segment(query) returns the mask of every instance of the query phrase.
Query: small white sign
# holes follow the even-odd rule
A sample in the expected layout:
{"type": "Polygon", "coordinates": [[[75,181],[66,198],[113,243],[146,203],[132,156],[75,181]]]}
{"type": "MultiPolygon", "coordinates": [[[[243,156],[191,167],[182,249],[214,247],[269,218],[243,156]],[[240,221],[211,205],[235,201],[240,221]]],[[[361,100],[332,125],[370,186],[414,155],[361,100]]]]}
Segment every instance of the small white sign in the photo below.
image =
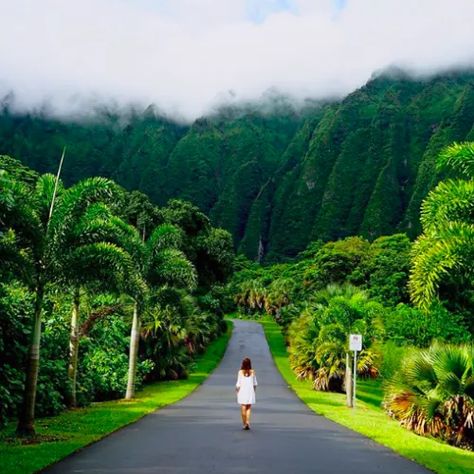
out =
{"type": "Polygon", "coordinates": [[[352,351],[361,351],[362,349],[362,335],[358,334],[352,334],[350,335],[349,344],[349,349],[352,351]]]}

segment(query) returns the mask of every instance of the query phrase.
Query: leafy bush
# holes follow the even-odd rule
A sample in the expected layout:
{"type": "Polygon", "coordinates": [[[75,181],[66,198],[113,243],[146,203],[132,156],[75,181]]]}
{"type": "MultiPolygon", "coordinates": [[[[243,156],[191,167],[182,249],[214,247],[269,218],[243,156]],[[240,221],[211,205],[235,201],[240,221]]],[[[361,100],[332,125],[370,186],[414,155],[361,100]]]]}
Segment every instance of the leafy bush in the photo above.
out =
{"type": "Polygon", "coordinates": [[[401,424],[419,434],[439,437],[454,445],[474,448],[474,349],[473,345],[455,346],[448,346],[434,345],[429,349],[411,353],[403,359],[400,370],[396,373],[388,386],[384,404],[390,415],[399,420],[401,424]]]}
{"type": "Polygon", "coordinates": [[[399,304],[395,309],[385,312],[384,322],[387,338],[400,345],[414,345],[418,347],[426,347],[430,345],[433,340],[457,343],[465,342],[469,341],[471,337],[469,332],[464,326],[460,317],[455,314],[451,313],[440,305],[433,305],[429,312],[423,312],[417,309],[404,304],[399,304]]]}
{"type": "Polygon", "coordinates": [[[392,341],[388,341],[380,346],[381,359],[380,370],[380,375],[384,381],[386,380],[390,380],[399,369],[400,367],[400,361],[412,351],[417,350],[411,346],[401,346],[392,341]]]}
{"type": "Polygon", "coordinates": [[[405,234],[395,234],[393,235],[380,237],[372,242],[366,253],[362,257],[360,263],[354,270],[350,276],[349,280],[366,288],[370,297],[375,299],[388,306],[393,306],[401,302],[409,302],[407,284],[409,275],[411,242],[405,234]]]}
{"type": "Polygon", "coordinates": [[[301,308],[295,304],[290,304],[283,307],[275,314],[275,321],[282,326],[285,331],[291,323],[292,321],[296,319],[301,312],[301,308]]]}
{"type": "MultiPolygon", "coordinates": [[[[89,337],[81,339],[80,350],[79,391],[82,405],[91,399],[100,400],[119,398],[124,395],[127,383],[128,362],[129,326],[123,318],[114,315],[97,323],[91,331],[89,337]]],[[[145,375],[153,369],[153,365],[150,360],[139,361],[137,368],[137,387],[141,385],[145,375]]]]}
{"type": "Polygon", "coordinates": [[[220,285],[213,285],[210,290],[210,291],[198,298],[198,303],[201,309],[205,311],[210,311],[220,316],[222,316],[235,310],[235,304],[231,295],[228,289],[228,287],[220,285]]]}
{"type": "Polygon", "coordinates": [[[37,416],[51,416],[60,413],[66,406],[66,399],[68,387],[67,363],[65,358],[59,359],[49,359],[45,357],[41,362],[40,371],[38,379],[36,402],[36,412],[37,416]]]}
{"type": "Polygon", "coordinates": [[[0,426],[8,421],[8,418],[16,415],[18,407],[21,402],[24,383],[24,362],[26,355],[26,349],[29,338],[33,303],[31,293],[21,285],[14,283],[10,285],[0,284],[0,351],[2,362],[0,366],[0,426]]]}
{"type": "Polygon", "coordinates": [[[369,249],[369,242],[359,237],[350,237],[334,242],[328,242],[316,252],[304,274],[304,279],[306,285],[316,289],[321,289],[331,283],[344,283],[360,263],[362,259],[369,249]]]}

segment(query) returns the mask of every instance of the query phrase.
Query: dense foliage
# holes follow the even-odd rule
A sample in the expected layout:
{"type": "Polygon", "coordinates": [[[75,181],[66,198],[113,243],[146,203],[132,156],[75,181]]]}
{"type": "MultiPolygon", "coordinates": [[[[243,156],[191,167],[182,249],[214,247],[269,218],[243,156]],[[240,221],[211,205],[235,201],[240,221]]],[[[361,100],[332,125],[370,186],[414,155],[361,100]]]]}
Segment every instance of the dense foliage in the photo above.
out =
{"type": "Polygon", "coordinates": [[[410,289],[413,301],[422,309],[427,309],[442,288],[452,293],[454,291],[456,297],[450,298],[459,304],[472,303],[469,309],[474,309],[474,143],[455,143],[445,149],[438,159],[438,167],[456,174],[457,178],[440,182],[428,195],[422,206],[421,219],[423,233],[417,240],[413,249],[414,263],[410,281],[410,289]]]}
{"type": "Polygon", "coordinates": [[[63,176],[66,183],[71,184],[86,177],[99,175],[112,178],[129,190],[138,189],[148,194],[156,204],[163,205],[171,198],[182,198],[190,201],[211,217],[214,224],[229,230],[239,250],[250,258],[263,258],[273,261],[295,256],[314,239],[333,240],[356,234],[371,239],[396,232],[406,232],[412,237],[420,233],[419,216],[420,202],[445,173],[433,171],[437,153],[451,141],[474,140],[474,77],[472,72],[453,73],[424,80],[415,80],[398,71],[391,71],[373,79],[341,101],[316,105],[298,113],[283,99],[275,99],[271,104],[223,109],[190,125],[177,125],[162,117],[151,107],[144,112],[101,109],[94,119],[67,121],[54,120],[46,114],[14,114],[14,98],[5,97],[0,118],[0,152],[15,156],[39,172],[53,172],[56,168],[55,158],[65,144],[69,149],[63,176]]]}
{"type": "Polygon", "coordinates": [[[428,350],[413,353],[405,358],[400,370],[390,382],[386,395],[385,406],[394,417],[400,420],[402,424],[420,434],[427,434],[442,438],[453,444],[465,447],[474,448],[474,352],[472,346],[439,346],[435,345],[428,350]]]}
{"type": "Polygon", "coordinates": [[[68,406],[84,405],[97,400],[134,396],[134,389],[145,381],[186,376],[194,354],[202,351],[225,327],[223,321],[226,299],[221,287],[232,271],[233,253],[232,240],[229,232],[212,227],[208,218],[192,204],[177,200],[171,201],[168,206],[158,208],[143,194],[136,191],[129,193],[109,179],[89,177],[68,188],[52,175],[38,175],[11,158],[2,155],[0,160],[0,348],[2,355],[0,370],[0,424],[19,415],[19,434],[33,434],[34,415],[53,415],[68,406]]]}
{"type": "Polygon", "coordinates": [[[236,271],[229,285],[239,311],[254,315],[271,314],[282,326],[287,340],[291,367],[298,377],[311,380],[316,390],[343,392],[351,385],[347,368],[353,364],[348,349],[348,334],[362,334],[364,344],[357,360],[357,372],[360,377],[382,378],[385,392],[385,409],[405,426],[419,433],[437,436],[453,444],[472,449],[474,445],[473,299],[474,283],[472,276],[474,256],[474,242],[472,238],[473,194],[473,143],[463,143],[450,145],[439,155],[438,162],[461,173],[464,179],[452,178],[440,182],[422,204],[423,233],[413,244],[405,234],[382,236],[370,242],[362,237],[349,237],[333,242],[314,241],[292,262],[262,267],[241,257],[236,260],[236,271]]]}

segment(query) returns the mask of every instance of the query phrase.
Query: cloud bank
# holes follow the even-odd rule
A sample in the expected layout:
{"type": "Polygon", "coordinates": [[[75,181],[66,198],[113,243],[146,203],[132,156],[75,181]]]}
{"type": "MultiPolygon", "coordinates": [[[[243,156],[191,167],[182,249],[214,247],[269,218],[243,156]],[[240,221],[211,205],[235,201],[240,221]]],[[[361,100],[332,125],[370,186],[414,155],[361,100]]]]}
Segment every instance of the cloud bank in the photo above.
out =
{"type": "Polygon", "coordinates": [[[0,0],[0,94],[13,89],[17,107],[23,109],[39,108],[47,100],[56,114],[65,115],[76,111],[93,100],[113,100],[117,103],[155,104],[166,113],[191,119],[201,115],[221,101],[255,100],[271,87],[298,100],[308,97],[318,99],[346,94],[365,83],[374,71],[393,65],[404,67],[416,74],[425,74],[474,64],[473,0],[132,0],[84,0],[73,2],[66,0],[0,0]]]}

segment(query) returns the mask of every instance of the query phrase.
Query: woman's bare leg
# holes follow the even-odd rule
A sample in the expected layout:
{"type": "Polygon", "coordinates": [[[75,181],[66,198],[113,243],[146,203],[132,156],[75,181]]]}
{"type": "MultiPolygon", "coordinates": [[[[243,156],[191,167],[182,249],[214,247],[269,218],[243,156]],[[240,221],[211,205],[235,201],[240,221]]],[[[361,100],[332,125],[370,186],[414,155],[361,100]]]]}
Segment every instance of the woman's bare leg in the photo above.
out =
{"type": "Polygon", "coordinates": [[[246,405],[241,405],[241,412],[242,422],[245,427],[246,421],[246,405]]]}
{"type": "Polygon", "coordinates": [[[246,414],[246,419],[245,423],[248,425],[250,425],[251,407],[250,403],[249,405],[246,405],[246,411],[245,416],[246,414]]]}

